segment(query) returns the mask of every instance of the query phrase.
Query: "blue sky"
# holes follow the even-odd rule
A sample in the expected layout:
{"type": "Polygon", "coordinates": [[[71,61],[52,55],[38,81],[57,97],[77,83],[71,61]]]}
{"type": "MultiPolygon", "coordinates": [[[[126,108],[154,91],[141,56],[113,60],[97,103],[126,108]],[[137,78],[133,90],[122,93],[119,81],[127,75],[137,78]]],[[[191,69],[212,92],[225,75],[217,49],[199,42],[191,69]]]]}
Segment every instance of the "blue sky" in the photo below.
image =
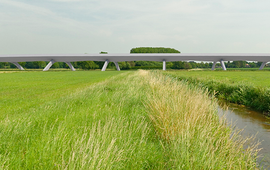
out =
{"type": "Polygon", "coordinates": [[[177,49],[184,53],[233,53],[237,52],[258,53],[266,53],[270,52],[270,24],[269,20],[270,16],[270,1],[264,0],[162,0],[76,0],[0,0],[0,54],[7,54],[64,53],[97,53],[101,51],[107,51],[110,53],[129,53],[131,48],[144,46],[149,47],[169,47],[177,49]]]}

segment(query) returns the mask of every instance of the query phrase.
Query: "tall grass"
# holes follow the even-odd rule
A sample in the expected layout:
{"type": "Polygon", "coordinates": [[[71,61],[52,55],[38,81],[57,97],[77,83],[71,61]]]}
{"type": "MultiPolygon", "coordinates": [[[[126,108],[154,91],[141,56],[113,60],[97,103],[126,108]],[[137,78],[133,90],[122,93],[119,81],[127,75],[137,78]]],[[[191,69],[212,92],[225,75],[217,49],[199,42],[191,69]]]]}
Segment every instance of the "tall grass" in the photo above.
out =
{"type": "Polygon", "coordinates": [[[149,114],[154,125],[157,133],[160,137],[162,139],[166,155],[171,159],[168,163],[168,167],[172,167],[178,169],[254,169],[256,166],[256,155],[258,151],[256,148],[256,144],[250,146],[244,150],[244,145],[250,140],[241,138],[238,133],[232,133],[232,131],[223,120],[219,120],[217,113],[217,106],[215,101],[209,99],[207,92],[195,86],[192,86],[155,73],[144,72],[145,77],[149,82],[151,89],[151,93],[148,94],[149,102],[147,106],[149,109],[149,114]]]}
{"type": "Polygon", "coordinates": [[[147,120],[144,104],[145,97],[142,93],[143,88],[136,75],[124,73],[118,76],[80,90],[75,91],[72,95],[64,96],[56,101],[54,100],[43,104],[12,117],[6,116],[0,123],[0,164],[3,169],[141,169],[145,168],[160,169],[163,165],[163,154],[160,143],[156,138],[155,134],[147,120]]]}
{"type": "Polygon", "coordinates": [[[2,169],[254,169],[256,165],[256,144],[244,149],[245,140],[235,133],[231,137],[232,131],[225,125],[224,121],[220,121],[216,113],[216,102],[209,99],[207,92],[202,90],[154,72],[142,71],[121,74],[102,82],[77,90],[73,94],[64,95],[59,99],[46,102],[19,113],[14,113],[12,117],[7,116],[0,120],[0,164],[2,169]]]}

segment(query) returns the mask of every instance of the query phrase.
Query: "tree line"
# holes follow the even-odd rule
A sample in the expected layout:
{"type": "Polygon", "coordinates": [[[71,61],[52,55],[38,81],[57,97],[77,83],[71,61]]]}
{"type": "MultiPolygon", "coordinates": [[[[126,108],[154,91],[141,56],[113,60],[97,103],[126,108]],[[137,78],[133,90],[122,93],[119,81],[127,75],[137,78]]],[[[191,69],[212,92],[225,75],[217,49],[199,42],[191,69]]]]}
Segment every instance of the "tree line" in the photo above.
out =
{"type": "MultiPolygon", "coordinates": [[[[121,70],[136,69],[158,69],[162,68],[163,63],[155,61],[129,61],[127,62],[118,62],[119,66],[121,70]]],[[[204,62],[200,62],[188,61],[190,62],[182,61],[177,61],[173,62],[166,62],[167,69],[181,69],[204,68],[212,68],[213,63],[204,62]]],[[[181,52],[173,48],[155,47],[139,47],[130,49],[130,53],[179,53],[181,52]]],[[[87,70],[94,69],[102,69],[104,62],[100,61],[80,61],[78,62],[71,62],[74,68],[87,70]]],[[[234,61],[232,62],[229,61],[224,63],[227,68],[244,68],[248,67],[253,68],[257,68],[261,66],[261,62],[234,61]]],[[[44,61],[37,61],[35,62],[18,62],[21,66],[27,69],[43,69],[49,63],[44,61]]],[[[17,68],[14,64],[7,62],[0,62],[0,68],[4,69],[13,68],[17,68]]],[[[63,62],[57,62],[52,65],[51,69],[52,68],[69,68],[67,64],[63,62]]],[[[115,64],[111,62],[108,64],[108,68],[115,68],[115,64]]],[[[216,67],[221,67],[220,63],[216,63],[216,67]]],[[[99,54],[106,54],[108,53],[103,51],[99,54]]]]}

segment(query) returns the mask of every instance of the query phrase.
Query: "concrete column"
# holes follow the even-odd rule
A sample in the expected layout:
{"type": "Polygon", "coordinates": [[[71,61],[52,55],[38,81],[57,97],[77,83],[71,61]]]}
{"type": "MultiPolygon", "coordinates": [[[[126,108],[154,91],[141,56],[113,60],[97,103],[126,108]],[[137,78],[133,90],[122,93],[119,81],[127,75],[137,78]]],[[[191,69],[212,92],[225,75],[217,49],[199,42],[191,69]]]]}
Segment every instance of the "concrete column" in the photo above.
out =
{"type": "Polygon", "coordinates": [[[226,71],[226,69],[223,59],[221,59],[220,62],[223,70],[226,71]]]}
{"type": "Polygon", "coordinates": [[[164,58],[163,63],[163,69],[165,72],[166,68],[166,62],[164,58]]]}
{"type": "Polygon", "coordinates": [[[259,70],[262,70],[266,64],[268,62],[263,62],[260,67],[259,70]]]}
{"type": "Polygon", "coordinates": [[[214,61],[212,66],[212,70],[215,70],[215,67],[217,62],[215,61],[214,61]]]}
{"type": "Polygon", "coordinates": [[[114,63],[116,67],[117,71],[120,71],[120,68],[117,62],[114,62],[114,63]]]}
{"type": "Polygon", "coordinates": [[[108,65],[109,61],[107,60],[106,60],[101,71],[105,71],[108,65]]]}
{"type": "Polygon", "coordinates": [[[69,67],[72,71],[76,71],[72,64],[69,62],[65,62],[69,67]]]}
{"type": "Polygon", "coordinates": [[[48,64],[43,70],[43,71],[47,71],[51,68],[50,67],[56,62],[52,59],[48,64]]]}
{"type": "Polygon", "coordinates": [[[10,62],[13,64],[19,69],[21,70],[25,70],[24,69],[19,63],[15,62],[10,62]]]}

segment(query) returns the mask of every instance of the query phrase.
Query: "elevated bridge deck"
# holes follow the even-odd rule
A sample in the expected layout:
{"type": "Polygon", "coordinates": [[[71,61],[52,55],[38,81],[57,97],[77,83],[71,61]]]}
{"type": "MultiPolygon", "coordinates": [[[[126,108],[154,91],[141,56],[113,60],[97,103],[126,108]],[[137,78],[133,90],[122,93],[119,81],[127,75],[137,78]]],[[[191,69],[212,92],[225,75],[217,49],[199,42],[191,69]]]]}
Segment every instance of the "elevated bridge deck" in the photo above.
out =
{"type": "Polygon", "coordinates": [[[18,64],[18,62],[46,61],[49,61],[49,64],[45,67],[43,71],[47,71],[55,62],[66,62],[73,71],[76,71],[70,62],[81,61],[105,61],[102,71],[105,71],[107,66],[109,62],[114,62],[118,70],[120,70],[117,62],[124,61],[163,61],[163,70],[166,70],[166,62],[177,61],[204,61],[213,62],[212,70],[214,70],[216,63],[220,61],[223,70],[227,70],[225,66],[224,61],[254,61],[263,62],[260,68],[262,70],[266,63],[270,61],[270,53],[134,53],[130,54],[40,54],[18,55],[0,55],[0,62],[10,62],[16,65],[19,69],[23,70],[23,67],[18,64]]]}

